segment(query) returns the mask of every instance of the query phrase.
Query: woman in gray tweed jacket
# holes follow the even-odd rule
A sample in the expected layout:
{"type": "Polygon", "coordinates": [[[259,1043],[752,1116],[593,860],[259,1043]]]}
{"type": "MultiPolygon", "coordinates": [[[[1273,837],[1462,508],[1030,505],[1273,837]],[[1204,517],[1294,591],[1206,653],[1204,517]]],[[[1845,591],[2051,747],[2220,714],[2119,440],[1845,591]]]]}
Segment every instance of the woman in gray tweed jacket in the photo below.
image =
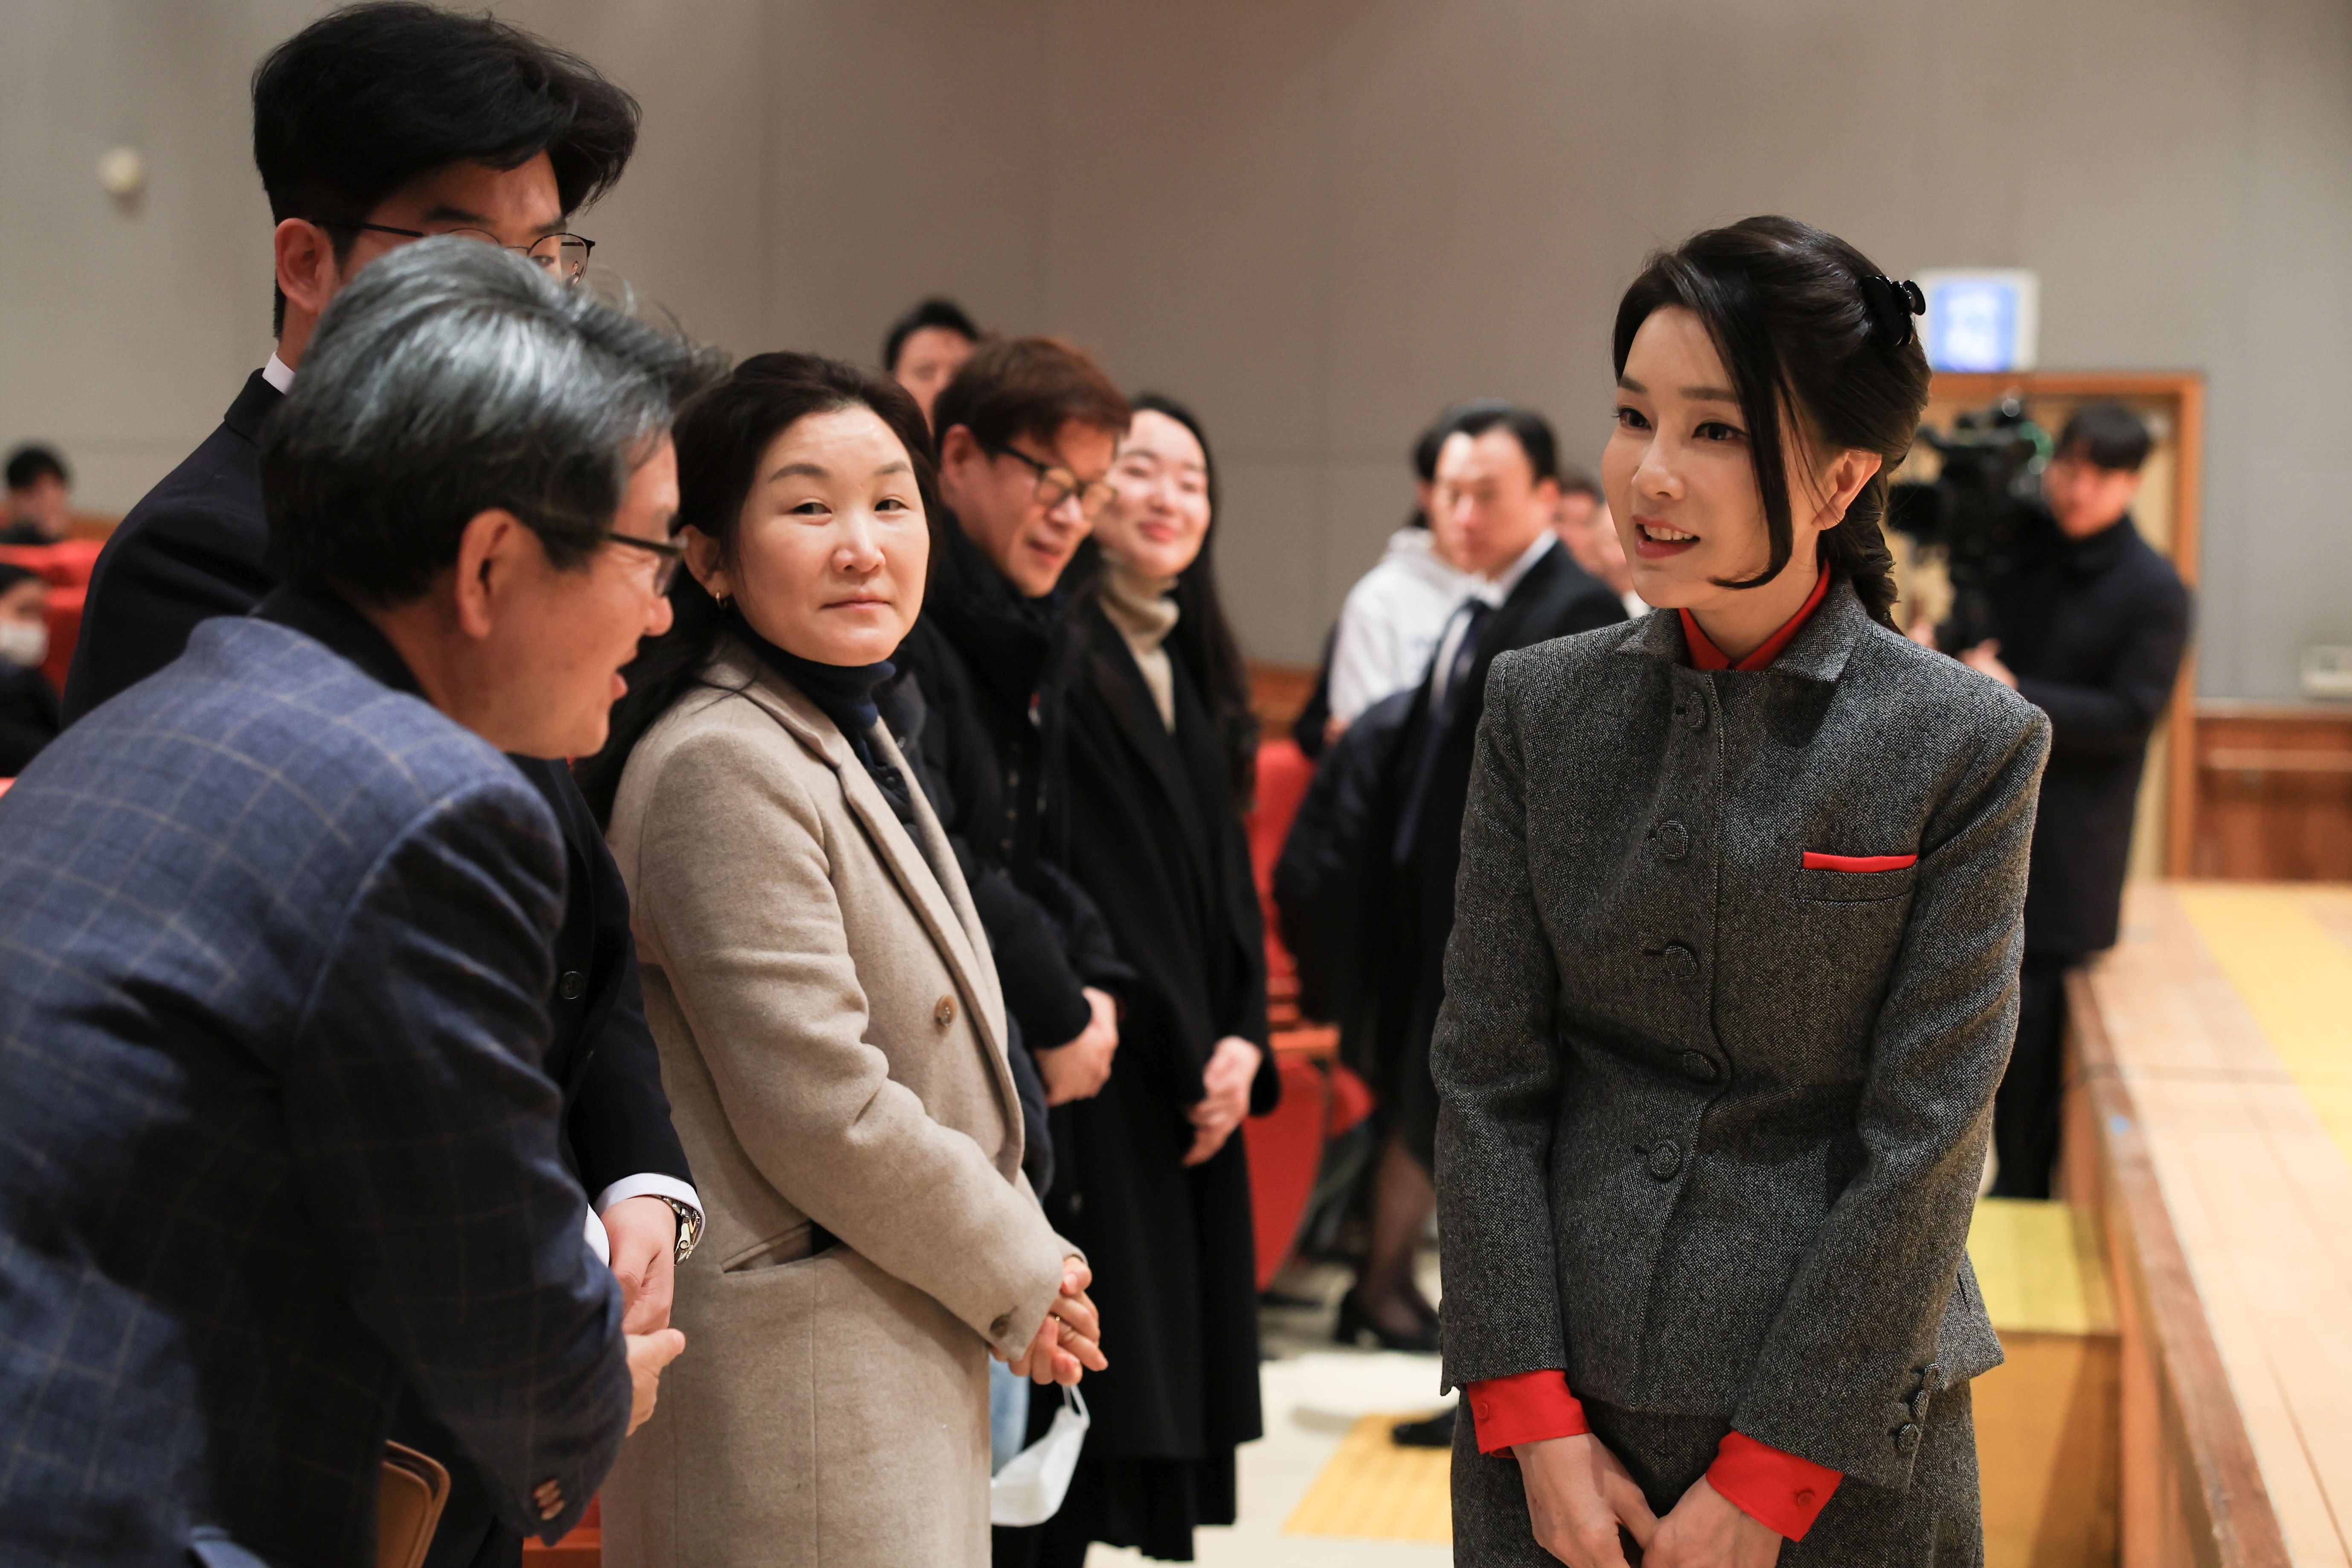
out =
{"type": "Polygon", "coordinates": [[[1982,1553],[1968,1380],[2001,1359],[1963,1251],[1991,1112],[2014,1028],[2028,846],[2049,723],[2012,691],[1897,635],[1881,514],[1927,398],[1929,372],[1912,329],[1918,297],[1832,235],[1769,216],[1704,234],[1649,261],[1616,319],[1617,426],[1603,459],[1604,487],[1650,616],[1500,658],[1492,670],[1464,834],[1457,912],[1435,1045],[1445,1380],[1467,1393],[1453,1467],[1457,1562],[1622,1565],[1621,1528],[1644,1549],[1646,1566],[1979,1563],[1982,1553]]]}

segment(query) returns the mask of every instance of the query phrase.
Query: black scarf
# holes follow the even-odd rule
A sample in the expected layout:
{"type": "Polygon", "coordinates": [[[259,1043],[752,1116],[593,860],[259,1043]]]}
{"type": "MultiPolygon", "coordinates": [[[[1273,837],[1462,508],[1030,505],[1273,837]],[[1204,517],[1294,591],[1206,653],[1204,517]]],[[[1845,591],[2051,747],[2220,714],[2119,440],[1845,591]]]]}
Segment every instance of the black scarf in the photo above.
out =
{"type": "Polygon", "coordinates": [[[1062,618],[1066,595],[1060,588],[1036,598],[1024,598],[951,516],[941,531],[948,542],[924,609],[961,651],[977,681],[995,702],[1016,713],[1027,713],[1062,618]]]}
{"type": "Polygon", "coordinates": [[[824,664],[791,653],[761,637],[738,613],[733,617],[734,628],[772,672],[793,686],[835,723],[901,823],[919,839],[908,781],[898,768],[881,757],[871,744],[869,731],[881,716],[875,699],[876,689],[892,678],[896,668],[887,660],[856,668],[824,664]]]}

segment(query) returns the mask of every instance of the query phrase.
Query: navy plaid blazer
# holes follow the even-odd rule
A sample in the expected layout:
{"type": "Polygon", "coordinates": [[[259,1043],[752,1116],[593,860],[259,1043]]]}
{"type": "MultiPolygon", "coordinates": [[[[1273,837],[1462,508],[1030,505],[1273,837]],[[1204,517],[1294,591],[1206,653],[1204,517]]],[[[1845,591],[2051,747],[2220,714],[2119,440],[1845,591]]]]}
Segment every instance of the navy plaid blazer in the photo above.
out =
{"type": "Polygon", "coordinates": [[[335,605],[343,653],[283,624],[223,618],[199,627],[183,658],[92,713],[40,757],[0,802],[0,1564],[182,1564],[196,1531],[219,1531],[280,1566],[372,1563],[382,1444],[404,1384],[461,1440],[514,1528],[556,1533],[575,1521],[619,1450],[631,1399],[614,1283],[583,1243],[582,1198],[558,1155],[560,1094],[541,1069],[565,862],[546,804],[510,762],[422,701],[391,644],[335,605]],[[562,1486],[565,1515],[542,1524],[528,1492],[550,1478],[562,1486]]]}

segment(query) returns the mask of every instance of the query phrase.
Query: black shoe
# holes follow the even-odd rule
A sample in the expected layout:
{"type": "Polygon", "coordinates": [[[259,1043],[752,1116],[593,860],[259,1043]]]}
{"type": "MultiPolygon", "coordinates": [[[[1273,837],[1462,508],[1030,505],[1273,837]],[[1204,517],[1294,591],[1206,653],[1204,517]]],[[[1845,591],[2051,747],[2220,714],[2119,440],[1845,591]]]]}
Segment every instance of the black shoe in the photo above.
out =
{"type": "Polygon", "coordinates": [[[1362,1306],[1358,1292],[1351,1289],[1339,1302],[1334,1336],[1337,1342],[1358,1347],[1368,1334],[1380,1348],[1393,1351],[1429,1353],[1439,1350],[1437,1326],[1426,1323],[1415,1331],[1400,1334],[1390,1331],[1370,1318],[1362,1306]]]}
{"type": "Polygon", "coordinates": [[[1426,1418],[1399,1423],[1391,1428],[1392,1443],[1402,1447],[1449,1449],[1453,1447],[1459,1404],[1426,1418]]]}

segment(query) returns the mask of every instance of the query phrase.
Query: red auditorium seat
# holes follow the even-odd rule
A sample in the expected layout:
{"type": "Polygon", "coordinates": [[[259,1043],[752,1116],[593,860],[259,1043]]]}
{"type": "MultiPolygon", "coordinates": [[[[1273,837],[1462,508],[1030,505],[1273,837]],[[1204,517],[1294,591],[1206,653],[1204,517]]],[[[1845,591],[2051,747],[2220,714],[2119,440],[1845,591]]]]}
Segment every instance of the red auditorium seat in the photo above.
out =
{"type": "Polygon", "coordinates": [[[62,691],[79,634],[89,581],[103,541],[76,538],[45,545],[0,545],[0,561],[33,569],[50,583],[48,616],[50,637],[48,657],[43,667],[53,685],[62,691]]]}
{"type": "Polygon", "coordinates": [[[1293,1249],[1328,1142],[1360,1121],[1371,1110],[1372,1096],[1361,1079],[1337,1058],[1338,1030],[1306,1019],[1297,1012],[1296,964],[1279,940],[1270,886],[1274,864],[1313,775],[1313,764],[1291,740],[1263,742],[1259,754],[1255,806],[1246,822],[1255,874],[1265,921],[1271,1040],[1282,1084],[1282,1101],[1274,1113],[1244,1122],[1251,1171],[1258,1286],[1266,1289],[1293,1249]]]}

